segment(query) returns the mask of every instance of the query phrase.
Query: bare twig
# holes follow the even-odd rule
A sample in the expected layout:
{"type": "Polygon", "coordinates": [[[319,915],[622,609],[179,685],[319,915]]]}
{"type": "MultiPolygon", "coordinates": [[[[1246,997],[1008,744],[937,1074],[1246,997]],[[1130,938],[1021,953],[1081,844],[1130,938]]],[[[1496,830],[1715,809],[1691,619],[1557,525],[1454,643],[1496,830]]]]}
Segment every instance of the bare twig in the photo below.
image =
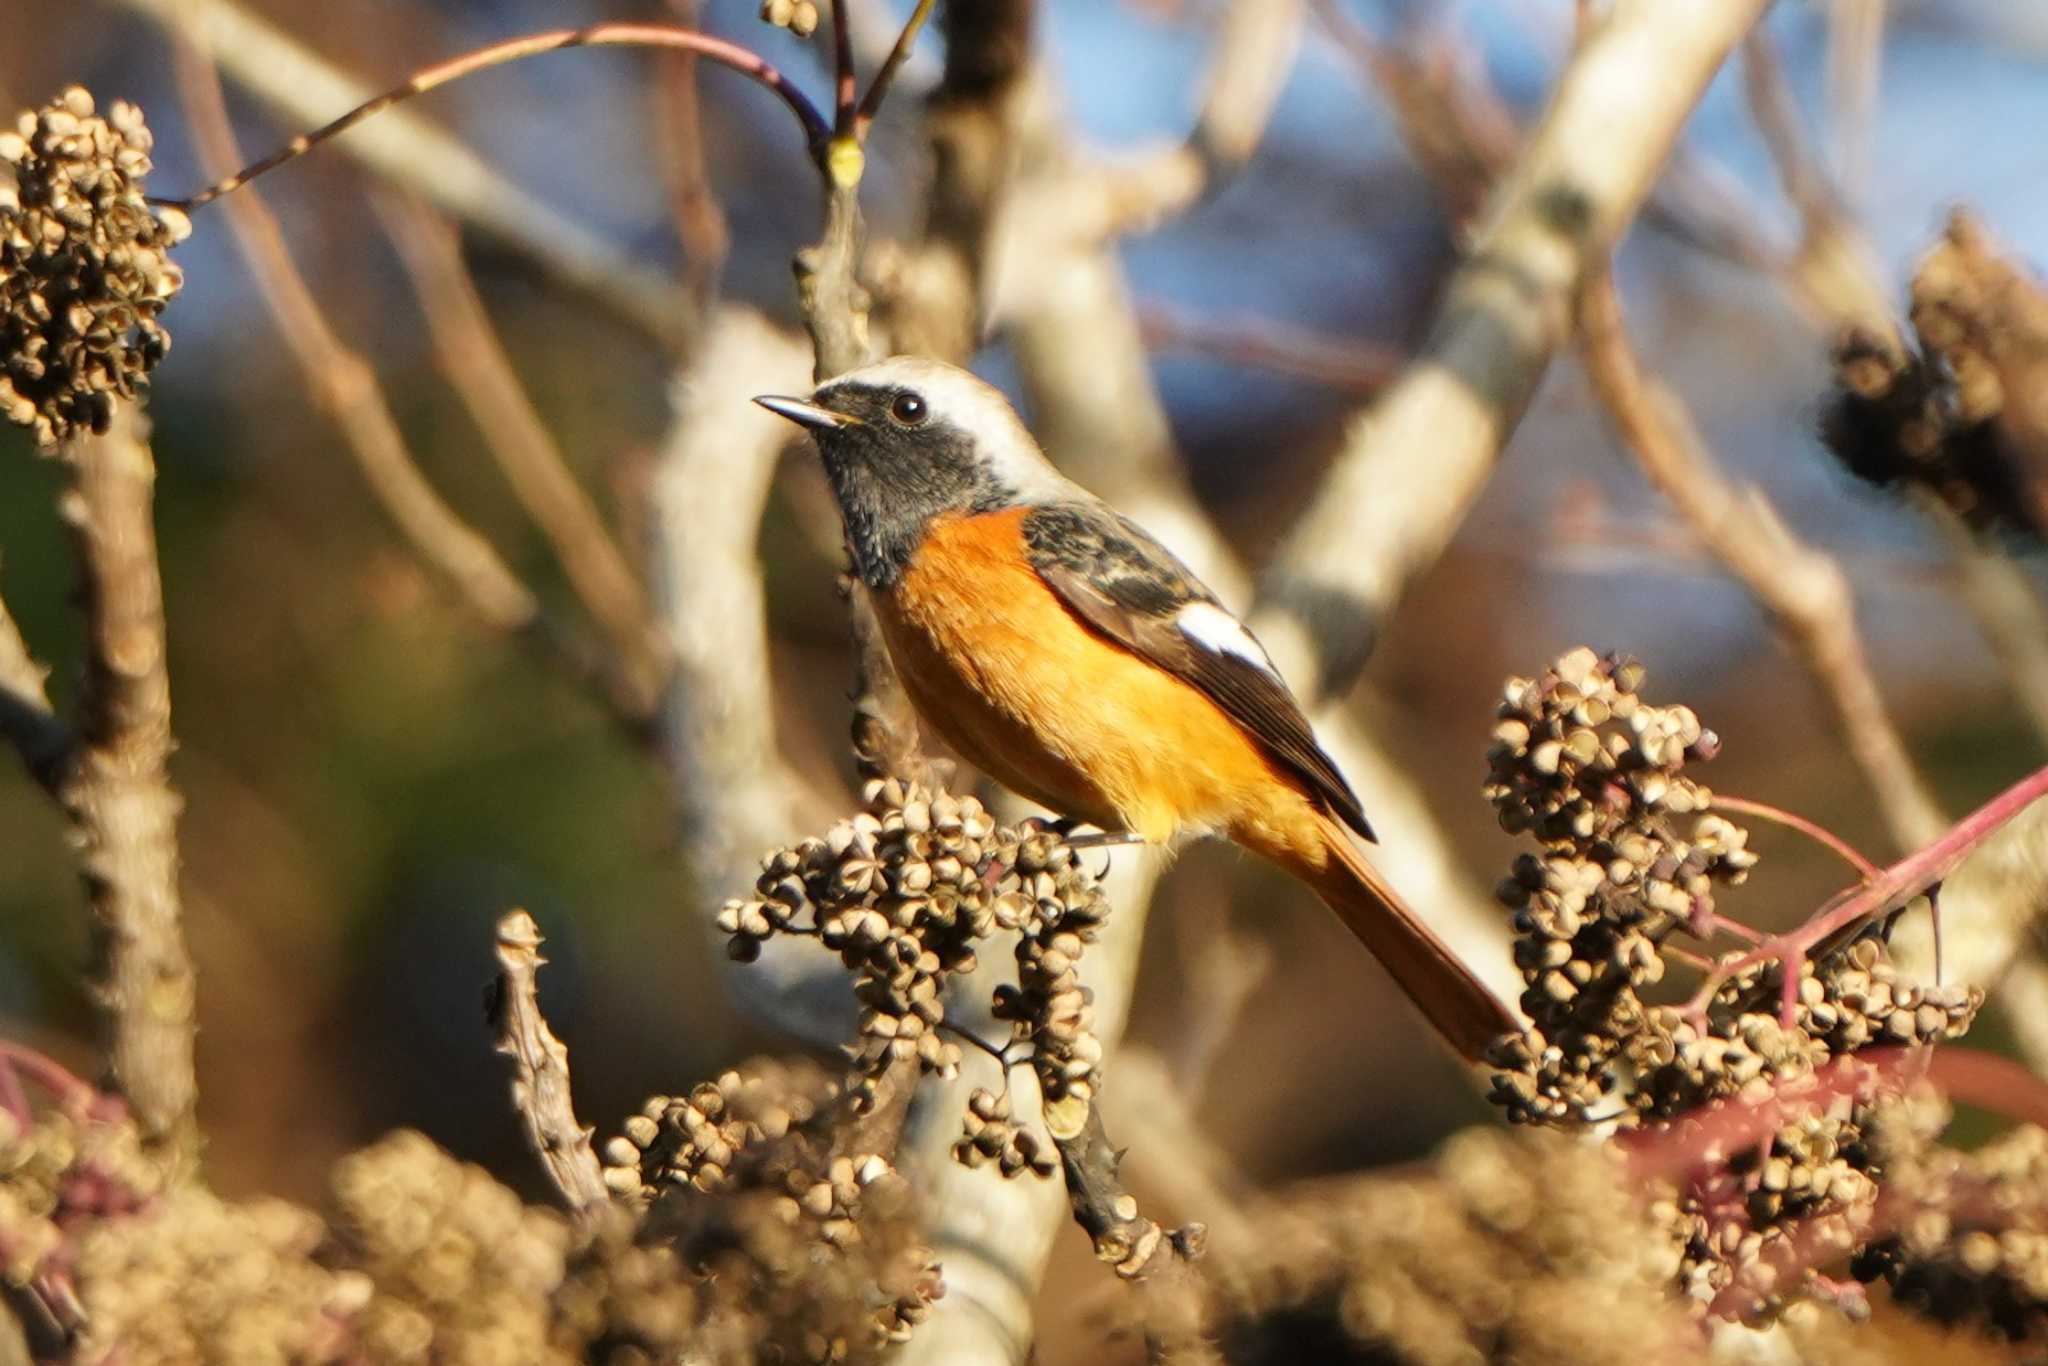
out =
{"type": "Polygon", "coordinates": [[[559,1194],[572,1211],[581,1215],[603,1207],[608,1198],[600,1164],[591,1142],[593,1129],[580,1124],[574,1110],[567,1049],[553,1033],[540,1009],[537,997],[537,971],[546,961],[539,951],[544,941],[530,913],[513,909],[498,922],[495,953],[499,966],[492,1002],[498,1052],[512,1060],[511,1097],[527,1139],[559,1194]]]}
{"type": "Polygon", "coordinates": [[[1847,577],[1831,558],[1799,541],[1760,490],[1739,490],[1720,471],[1678,398],[1642,369],[1627,336],[1610,272],[1589,278],[1581,302],[1582,354],[1588,374],[1612,421],[1654,483],[1771,616],[1780,633],[1823,689],[1837,722],[1899,847],[1914,848],[1931,841],[1947,823],[1887,712],[1856,627],[1853,600],[1847,577]]]}
{"type": "Polygon", "coordinates": [[[1848,199],[1860,200],[1868,188],[1886,22],[1887,0],[1830,0],[1826,76],[1832,155],[1848,199]]]}
{"type": "Polygon", "coordinates": [[[1942,540],[1957,593],[1971,615],[2038,737],[2048,741],[2048,609],[2025,566],[1969,529],[1952,508],[1934,497],[1914,500],[1942,540]]]}
{"type": "Polygon", "coordinates": [[[864,136],[886,98],[898,72],[909,58],[919,34],[934,8],[934,0],[916,0],[914,7],[884,63],[871,80],[868,88],[860,100],[852,130],[856,137],[864,136]]]}
{"type": "Polygon", "coordinates": [[[618,654],[637,716],[650,712],[666,666],[666,647],[653,626],[645,593],[588,494],[582,489],[512,366],[465,265],[454,230],[414,198],[382,198],[378,201],[423,305],[440,362],[520,502],[548,538],[580,600],[603,627],[618,654]]]}
{"type": "Polygon", "coordinates": [[[805,95],[770,64],[749,49],[676,25],[598,24],[575,30],[552,30],[505,40],[420,69],[404,82],[371,97],[337,117],[189,196],[154,201],[190,211],[202,207],[398,104],[481,71],[536,56],[581,47],[623,46],[688,51],[744,74],[774,93],[798,119],[814,157],[822,158],[831,130],[805,95]]]}
{"type": "MultiPolygon", "coordinates": [[[[674,221],[685,258],[685,282],[697,313],[707,315],[716,298],[718,283],[730,246],[730,228],[709,176],[705,156],[702,104],[698,84],[698,60],[694,53],[677,52],[663,55],[663,77],[658,83],[660,106],[657,135],[664,154],[661,161],[669,179],[674,221]]],[[[696,26],[701,0],[669,0],[683,22],[696,26]]]]}
{"type": "Polygon", "coordinates": [[[1759,26],[1747,36],[1743,51],[1744,86],[1752,115],[1768,147],[1786,197],[1798,212],[1802,232],[1797,258],[1787,269],[1803,298],[1834,327],[1852,326],[1898,343],[1896,316],[1883,284],[1876,251],[1844,205],[1839,192],[1812,146],[1769,32],[1759,26]]]}
{"type": "MultiPolygon", "coordinates": [[[[229,224],[314,398],[331,413],[374,496],[419,557],[443,576],[486,624],[534,643],[546,656],[611,703],[634,729],[645,721],[593,650],[544,618],[538,601],[483,537],[442,500],[415,463],[371,367],[337,338],[293,263],[274,218],[252,192],[227,200],[229,224]]],[[[180,43],[176,64],[182,98],[203,158],[216,165],[233,165],[239,158],[217,80],[206,59],[180,43]]]]}
{"type": "Polygon", "coordinates": [[[93,995],[101,1014],[114,1085],[129,1101],[144,1135],[175,1172],[189,1172],[197,1162],[194,971],[182,925],[176,821],[183,803],[169,782],[168,761],[173,748],[162,589],[153,521],[155,467],[142,418],[125,404],[107,435],[78,440],[65,454],[74,478],[59,507],[76,546],[86,631],[86,671],[77,745],[58,784],[58,795],[77,832],[83,876],[93,912],[93,995]]]}
{"type": "Polygon", "coordinates": [[[1364,396],[1378,392],[1397,374],[1405,358],[1394,348],[1368,341],[1314,332],[1272,319],[1200,318],[1156,303],[1142,306],[1139,316],[1145,343],[1156,351],[1193,353],[1231,365],[1304,380],[1341,392],[1364,396]]]}
{"type": "MultiPolygon", "coordinates": [[[[443,210],[541,265],[557,278],[668,346],[686,342],[692,316],[688,299],[663,269],[634,260],[573,216],[558,211],[510,181],[461,140],[425,118],[401,108],[366,125],[342,144],[347,154],[392,183],[422,195],[443,210]]],[[[184,37],[213,57],[225,72],[287,122],[301,127],[370,98],[372,88],[232,0],[115,0],[175,37],[184,37]]]]}
{"type": "Polygon", "coordinates": [[[1317,699],[1348,691],[1394,603],[1421,570],[1435,561],[1481,490],[1552,356],[1568,337],[1574,297],[1585,271],[1600,261],[1638,210],[1707,83],[1765,6],[1762,0],[1674,8],[1647,0],[1620,0],[1571,59],[1515,167],[1493,192],[1469,259],[1454,275],[1421,354],[1370,410],[1359,414],[1313,505],[1283,546],[1253,626],[1277,661],[1317,699]]]}

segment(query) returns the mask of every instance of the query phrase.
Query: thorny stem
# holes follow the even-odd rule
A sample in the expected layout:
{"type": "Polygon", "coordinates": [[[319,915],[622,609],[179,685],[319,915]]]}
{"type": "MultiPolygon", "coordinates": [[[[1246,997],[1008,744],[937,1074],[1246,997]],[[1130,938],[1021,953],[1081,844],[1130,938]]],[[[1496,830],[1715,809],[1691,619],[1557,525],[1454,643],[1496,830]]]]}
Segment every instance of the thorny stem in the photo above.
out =
{"type": "Polygon", "coordinates": [[[525,910],[512,910],[498,922],[496,948],[499,971],[491,1004],[499,1052],[513,1063],[512,1097],[530,1145],[565,1203],[579,1216],[603,1207],[608,1199],[600,1164],[591,1142],[592,1130],[580,1124],[574,1110],[566,1048],[554,1034],[540,1010],[537,998],[537,974],[546,961],[539,951],[543,941],[535,921],[525,910]]]}
{"type": "Polygon", "coordinates": [[[934,0],[919,0],[890,53],[872,80],[857,109],[850,130],[855,139],[864,139],[897,73],[909,57],[920,31],[934,8],[934,0]]]}
{"type": "Polygon", "coordinates": [[[552,30],[498,42],[420,70],[403,83],[376,96],[317,129],[294,138],[277,151],[185,199],[151,199],[155,205],[191,210],[205,205],[388,108],[472,74],[524,58],[572,48],[610,46],[659,48],[691,52],[722,64],[758,82],[780,98],[802,124],[812,157],[821,159],[833,131],[808,97],[765,59],[745,47],[676,25],[605,23],[577,29],[552,30]]]}
{"type": "Polygon", "coordinates": [[[1843,891],[1797,929],[1765,940],[1759,947],[1721,963],[1686,1009],[1696,1015],[1725,983],[1749,968],[1771,960],[1783,963],[1786,978],[1795,980],[1808,951],[1837,932],[1870,917],[1880,916],[1944,881],[1973,850],[2022,811],[2048,793],[2048,766],[2044,766],[1973,811],[1928,845],[1878,873],[1860,887],[1843,891]]]}
{"type": "Polygon", "coordinates": [[[1877,866],[1838,835],[1815,822],[1791,812],[1760,801],[1731,796],[1717,791],[1713,797],[1713,806],[1718,809],[1742,813],[1777,824],[1801,833],[1830,850],[1847,862],[1866,880],[1877,877],[1880,871],[1877,866]]]}

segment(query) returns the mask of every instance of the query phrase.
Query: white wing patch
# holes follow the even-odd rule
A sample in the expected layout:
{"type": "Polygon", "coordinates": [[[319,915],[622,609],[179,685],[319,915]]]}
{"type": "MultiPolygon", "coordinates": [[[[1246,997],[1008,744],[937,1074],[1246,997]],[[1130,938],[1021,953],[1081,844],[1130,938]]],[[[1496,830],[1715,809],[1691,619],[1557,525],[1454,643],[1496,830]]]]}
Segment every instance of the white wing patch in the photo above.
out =
{"type": "Polygon", "coordinates": [[[1277,678],[1277,671],[1261,646],[1245,627],[1227,611],[1211,603],[1189,602],[1176,613],[1175,622],[1182,633],[1198,645],[1214,654],[1226,654],[1236,657],[1277,678]]]}

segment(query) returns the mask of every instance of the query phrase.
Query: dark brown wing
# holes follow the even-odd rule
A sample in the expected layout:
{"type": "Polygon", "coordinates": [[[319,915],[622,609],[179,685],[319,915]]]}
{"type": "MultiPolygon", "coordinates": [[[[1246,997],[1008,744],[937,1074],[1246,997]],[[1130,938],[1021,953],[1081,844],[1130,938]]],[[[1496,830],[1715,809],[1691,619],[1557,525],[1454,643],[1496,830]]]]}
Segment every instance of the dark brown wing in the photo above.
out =
{"type": "Polygon", "coordinates": [[[1349,827],[1368,840],[1375,838],[1358,799],[1330,757],[1320,748],[1300,707],[1254,639],[1179,559],[1142,529],[1102,504],[1060,503],[1034,508],[1022,522],[1027,551],[1038,574],[1079,618],[1101,634],[1193,685],[1231,716],[1276,761],[1292,772],[1349,827]]]}

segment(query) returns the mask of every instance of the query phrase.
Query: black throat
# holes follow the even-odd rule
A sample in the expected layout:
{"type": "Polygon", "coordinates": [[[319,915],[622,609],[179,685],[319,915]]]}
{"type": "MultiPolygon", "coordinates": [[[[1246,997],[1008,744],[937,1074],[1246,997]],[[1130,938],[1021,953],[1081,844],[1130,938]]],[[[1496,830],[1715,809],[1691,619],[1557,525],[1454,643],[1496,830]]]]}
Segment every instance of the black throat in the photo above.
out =
{"type": "Polygon", "coordinates": [[[842,514],[846,540],[856,576],[872,590],[892,589],[910,565],[932,521],[944,514],[990,511],[1014,502],[1014,492],[991,476],[968,435],[940,421],[909,430],[890,426],[878,413],[877,420],[814,434],[842,514]]]}

